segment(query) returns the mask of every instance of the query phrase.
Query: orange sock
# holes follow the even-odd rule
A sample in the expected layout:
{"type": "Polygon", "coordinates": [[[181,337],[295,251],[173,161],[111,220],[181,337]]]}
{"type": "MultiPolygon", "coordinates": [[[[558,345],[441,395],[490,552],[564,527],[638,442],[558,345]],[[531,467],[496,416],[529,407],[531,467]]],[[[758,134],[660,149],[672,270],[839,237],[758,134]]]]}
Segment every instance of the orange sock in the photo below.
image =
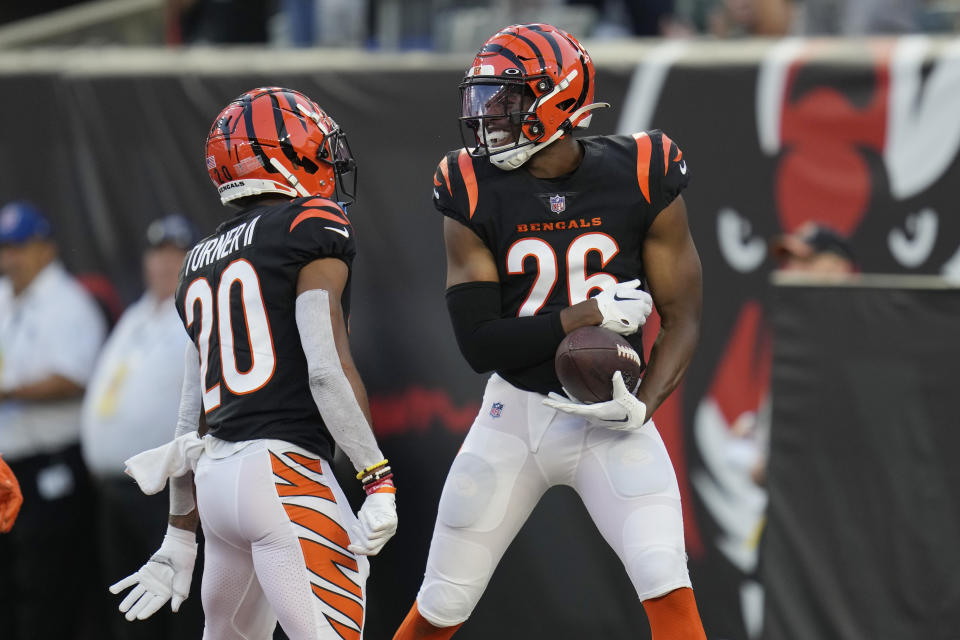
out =
{"type": "Polygon", "coordinates": [[[394,636],[392,640],[449,640],[463,623],[450,627],[436,627],[423,618],[419,611],[415,602],[411,609],[394,636]]]}
{"type": "Polygon", "coordinates": [[[653,640],[706,640],[706,636],[700,619],[692,589],[688,588],[679,588],[661,597],[643,601],[651,630],[653,640]]]}

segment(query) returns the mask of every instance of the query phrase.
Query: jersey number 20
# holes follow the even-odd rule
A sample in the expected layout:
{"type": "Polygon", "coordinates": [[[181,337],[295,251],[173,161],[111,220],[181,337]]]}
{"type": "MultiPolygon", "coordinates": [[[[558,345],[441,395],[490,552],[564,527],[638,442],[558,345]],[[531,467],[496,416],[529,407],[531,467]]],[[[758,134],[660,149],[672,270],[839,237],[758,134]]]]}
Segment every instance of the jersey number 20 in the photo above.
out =
{"type": "Polygon", "coordinates": [[[207,389],[206,384],[209,362],[210,340],[216,311],[221,377],[228,390],[235,395],[248,394],[261,388],[272,378],[276,365],[276,358],[258,276],[254,268],[248,261],[241,259],[231,263],[222,273],[215,297],[207,278],[198,278],[189,285],[185,295],[186,324],[188,328],[194,324],[194,304],[200,302],[200,329],[197,342],[200,356],[200,378],[203,389],[203,403],[206,412],[219,407],[221,400],[220,382],[207,389]],[[251,366],[244,372],[239,371],[235,354],[234,335],[231,317],[231,298],[235,291],[234,284],[239,284],[240,297],[251,353],[251,366]]]}

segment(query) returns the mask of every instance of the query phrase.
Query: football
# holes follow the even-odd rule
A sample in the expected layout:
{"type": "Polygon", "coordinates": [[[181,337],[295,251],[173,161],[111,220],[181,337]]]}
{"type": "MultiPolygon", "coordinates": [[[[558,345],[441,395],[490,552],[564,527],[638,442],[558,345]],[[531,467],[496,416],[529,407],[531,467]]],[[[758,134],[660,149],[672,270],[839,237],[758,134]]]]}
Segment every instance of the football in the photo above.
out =
{"type": "Polygon", "coordinates": [[[589,403],[608,401],[612,399],[612,377],[617,370],[621,371],[628,391],[635,392],[644,368],[641,357],[630,343],[623,337],[609,330],[596,326],[588,326],[574,330],[563,339],[556,352],[555,367],[557,375],[563,387],[579,401],[589,403]]]}

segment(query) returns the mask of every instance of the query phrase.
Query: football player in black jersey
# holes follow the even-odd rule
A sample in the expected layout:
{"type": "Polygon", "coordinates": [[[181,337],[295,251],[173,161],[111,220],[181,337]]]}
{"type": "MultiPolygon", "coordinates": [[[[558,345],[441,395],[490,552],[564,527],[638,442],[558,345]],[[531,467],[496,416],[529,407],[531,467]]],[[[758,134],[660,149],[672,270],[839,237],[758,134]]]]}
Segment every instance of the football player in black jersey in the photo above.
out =
{"type": "Polygon", "coordinates": [[[239,96],[220,113],[208,134],[206,164],[223,202],[241,209],[189,252],[181,271],[175,303],[192,340],[185,357],[185,375],[175,441],[128,460],[128,470],[146,492],[156,492],[171,478],[170,522],[162,547],[138,572],[110,587],[114,593],[133,586],[119,607],[129,620],[146,618],[171,599],[174,612],[188,595],[196,550],[195,533],[198,517],[204,528],[205,556],[202,594],[206,640],[271,637],[278,620],[290,639],[361,638],[369,555],[375,555],[397,530],[393,475],[373,436],[365,388],[351,358],[346,328],[349,311],[351,267],[356,252],[353,229],[338,196],[351,197],[357,170],[343,131],[316,103],[297,91],[262,87],[239,96]],[[367,495],[358,515],[354,516],[330,468],[335,443],[353,463],[367,495]],[[196,434],[201,409],[209,430],[202,439],[196,434]]]}
{"type": "Polygon", "coordinates": [[[688,576],[678,484],[671,462],[651,417],[683,377],[698,339],[701,310],[701,265],[688,228],[682,192],[688,181],[688,167],[679,147],[660,131],[575,139],[572,130],[589,125],[592,110],[607,105],[594,102],[594,69],[589,55],[572,36],[550,25],[534,24],[507,27],[485,42],[461,85],[463,147],[444,156],[434,176],[434,203],[443,218],[447,263],[447,304],[460,349],[476,372],[492,371],[481,410],[451,468],[441,498],[424,579],[415,603],[394,640],[448,639],[468,617],[481,596],[501,556],[546,489],[561,483],[576,489],[597,527],[621,560],[646,611],[655,640],[705,639],[688,576]],[[619,372],[613,376],[613,400],[586,405],[564,395],[553,365],[555,350],[567,332],[586,325],[602,325],[626,335],[639,352],[642,345],[639,330],[651,308],[640,283],[652,294],[663,323],[639,388],[627,389],[619,372]]]}

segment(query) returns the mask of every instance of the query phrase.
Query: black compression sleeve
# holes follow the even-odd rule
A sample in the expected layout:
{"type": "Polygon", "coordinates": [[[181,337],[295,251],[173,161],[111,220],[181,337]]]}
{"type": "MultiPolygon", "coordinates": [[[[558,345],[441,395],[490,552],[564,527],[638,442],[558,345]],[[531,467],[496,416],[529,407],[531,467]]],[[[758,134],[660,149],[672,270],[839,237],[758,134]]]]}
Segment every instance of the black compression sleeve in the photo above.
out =
{"type": "Polygon", "coordinates": [[[511,370],[536,365],[553,358],[559,344],[565,336],[559,312],[533,316],[501,318],[500,284],[493,282],[469,282],[450,287],[446,292],[446,302],[460,350],[471,367],[479,373],[495,370],[511,370]]]}

